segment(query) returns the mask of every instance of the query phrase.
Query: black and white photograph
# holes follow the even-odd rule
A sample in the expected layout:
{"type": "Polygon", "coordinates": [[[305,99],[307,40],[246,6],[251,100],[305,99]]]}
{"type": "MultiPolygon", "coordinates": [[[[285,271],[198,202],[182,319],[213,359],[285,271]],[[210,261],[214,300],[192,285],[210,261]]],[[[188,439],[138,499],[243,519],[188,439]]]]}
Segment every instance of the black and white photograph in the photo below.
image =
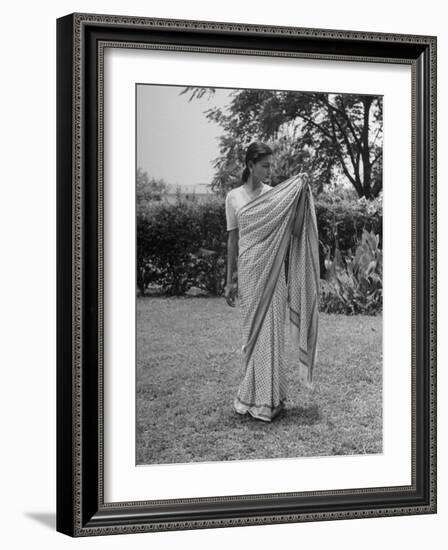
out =
{"type": "Polygon", "coordinates": [[[210,87],[143,82],[136,84],[135,210],[136,214],[136,373],[136,465],[141,465],[382,454],[383,443],[383,96],[325,91],[210,87]]]}

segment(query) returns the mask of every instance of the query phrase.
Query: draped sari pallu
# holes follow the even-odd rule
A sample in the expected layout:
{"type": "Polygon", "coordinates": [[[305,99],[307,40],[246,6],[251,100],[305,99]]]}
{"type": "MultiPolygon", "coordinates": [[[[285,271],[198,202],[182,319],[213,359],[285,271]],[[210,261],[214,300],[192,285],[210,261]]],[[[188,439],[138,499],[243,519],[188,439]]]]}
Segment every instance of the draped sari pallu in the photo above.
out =
{"type": "Polygon", "coordinates": [[[248,413],[257,418],[270,421],[284,406],[286,395],[284,372],[284,349],[285,315],[289,314],[291,337],[296,354],[299,375],[306,386],[311,387],[317,352],[319,277],[318,234],[313,198],[310,187],[303,176],[296,175],[255,198],[238,211],[239,241],[238,272],[238,294],[243,333],[243,379],[239,387],[234,403],[235,410],[241,414],[248,413]],[[285,260],[288,253],[288,271],[285,277],[285,260]]]}

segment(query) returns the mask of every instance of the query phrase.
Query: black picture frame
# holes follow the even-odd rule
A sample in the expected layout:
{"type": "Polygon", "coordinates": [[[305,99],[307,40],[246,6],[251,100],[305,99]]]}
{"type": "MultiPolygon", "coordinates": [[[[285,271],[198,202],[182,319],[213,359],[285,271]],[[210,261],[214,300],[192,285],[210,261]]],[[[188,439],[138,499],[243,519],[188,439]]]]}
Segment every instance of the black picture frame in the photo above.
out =
{"type": "Polygon", "coordinates": [[[71,536],[82,536],[294,522],[436,513],[436,45],[437,37],[213,22],[85,14],[72,14],[57,20],[57,530],[71,536]],[[290,493],[161,501],[128,502],[104,503],[102,429],[103,415],[103,338],[102,279],[103,275],[102,190],[102,58],[105,43],[132,48],[153,44],[181,49],[260,54],[369,62],[410,64],[412,69],[412,284],[412,485],[304,493],[290,493]]]}

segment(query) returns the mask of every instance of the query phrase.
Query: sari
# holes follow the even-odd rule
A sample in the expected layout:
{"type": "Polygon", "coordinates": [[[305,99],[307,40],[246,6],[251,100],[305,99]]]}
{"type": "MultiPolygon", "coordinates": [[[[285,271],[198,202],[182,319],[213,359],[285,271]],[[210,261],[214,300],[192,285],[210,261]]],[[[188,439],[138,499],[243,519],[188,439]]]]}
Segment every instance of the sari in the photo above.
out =
{"type": "Polygon", "coordinates": [[[285,319],[288,312],[290,322],[291,336],[300,377],[306,386],[311,387],[317,354],[319,280],[318,232],[313,197],[310,188],[303,175],[296,175],[250,201],[238,211],[239,243],[238,268],[238,294],[243,337],[243,376],[234,401],[234,409],[240,414],[248,413],[256,418],[270,422],[283,408],[286,400],[285,365],[285,319]],[[285,271],[285,260],[288,256],[287,278],[285,271]]]}

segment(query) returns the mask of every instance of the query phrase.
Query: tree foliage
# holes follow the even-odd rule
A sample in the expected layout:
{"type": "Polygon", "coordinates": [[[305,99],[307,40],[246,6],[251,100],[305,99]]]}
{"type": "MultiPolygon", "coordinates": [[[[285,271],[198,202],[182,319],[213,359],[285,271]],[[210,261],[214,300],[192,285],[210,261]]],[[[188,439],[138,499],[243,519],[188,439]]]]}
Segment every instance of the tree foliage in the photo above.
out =
{"type": "MultiPolygon", "coordinates": [[[[274,154],[272,186],[299,172],[307,172],[316,194],[340,181],[341,177],[351,184],[359,197],[374,198],[382,190],[382,97],[369,95],[335,94],[316,92],[277,91],[257,89],[232,90],[230,103],[227,110],[216,107],[208,109],[205,113],[208,119],[220,125],[225,130],[220,139],[220,154],[214,163],[216,172],[212,182],[212,189],[223,195],[231,188],[239,185],[246,147],[254,140],[266,141],[273,146],[274,154]]],[[[189,101],[201,97],[206,93],[213,95],[215,89],[187,87],[180,93],[190,93],[189,101]]]]}
{"type": "Polygon", "coordinates": [[[149,202],[156,201],[160,201],[168,193],[168,187],[166,183],[163,179],[150,178],[147,173],[138,167],[136,175],[136,196],[137,210],[139,211],[144,210],[149,202]]]}

